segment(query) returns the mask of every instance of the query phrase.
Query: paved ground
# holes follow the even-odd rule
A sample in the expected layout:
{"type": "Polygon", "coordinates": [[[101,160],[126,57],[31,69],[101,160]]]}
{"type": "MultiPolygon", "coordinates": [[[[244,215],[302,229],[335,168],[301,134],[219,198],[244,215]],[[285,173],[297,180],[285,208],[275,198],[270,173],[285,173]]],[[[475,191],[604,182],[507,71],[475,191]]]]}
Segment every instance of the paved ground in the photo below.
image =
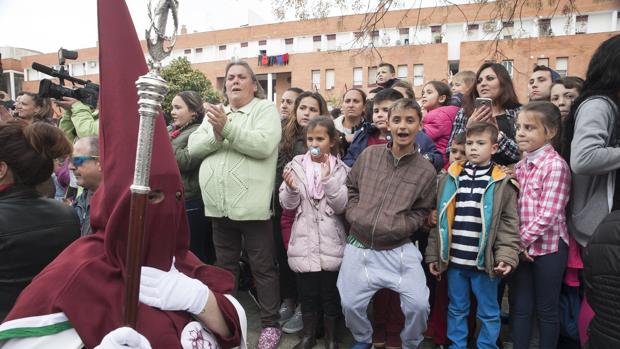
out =
{"type": "MultiPolygon", "coordinates": [[[[237,298],[245,309],[248,320],[248,339],[247,343],[249,349],[255,349],[261,329],[259,310],[256,304],[251,299],[245,291],[240,291],[237,298]]],[[[338,337],[341,349],[345,349],[350,348],[354,341],[351,335],[342,322],[338,330],[338,337]]],[[[296,334],[284,334],[281,341],[280,346],[281,349],[292,349],[299,340],[299,338],[296,334]]],[[[433,349],[434,347],[430,340],[425,340],[418,349],[433,349]]],[[[317,346],[314,348],[323,348],[323,344],[322,340],[318,340],[317,346]]],[[[512,343],[505,343],[504,349],[512,349],[512,343]]],[[[504,326],[503,331],[503,337],[507,336],[507,326],[504,326]]]]}

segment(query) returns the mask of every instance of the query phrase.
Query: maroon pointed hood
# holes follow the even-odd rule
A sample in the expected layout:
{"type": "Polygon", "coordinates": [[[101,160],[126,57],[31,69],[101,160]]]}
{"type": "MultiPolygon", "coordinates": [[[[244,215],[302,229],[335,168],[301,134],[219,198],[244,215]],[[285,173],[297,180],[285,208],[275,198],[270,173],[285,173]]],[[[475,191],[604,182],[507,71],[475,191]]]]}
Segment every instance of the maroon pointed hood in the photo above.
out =
{"type": "MultiPolygon", "coordinates": [[[[97,203],[92,206],[91,223],[94,232],[105,234],[105,251],[111,262],[124,268],[127,240],[127,224],[129,220],[130,186],[133,180],[139,123],[138,102],[135,81],[148,71],[143,52],[124,0],[98,1],[99,57],[101,92],[100,113],[101,117],[99,138],[103,169],[103,182],[92,199],[97,203]]],[[[187,249],[189,240],[183,198],[182,182],[162,116],[156,119],[153,140],[150,185],[152,190],[161,191],[164,195],[164,201],[158,204],[148,204],[145,228],[145,264],[167,270],[176,250],[187,249]]]]}
{"type": "MultiPolygon", "coordinates": [[[[6,320],[60,312],[65,313],[88,348],[96,346],[104,335],[122,325],[124,271],[129,221],[130,189],[133,179],[139,121],[135,81],[147,72],[144,56],[128,10],[124,0],[98,0],[98,11],[100,66],[100,153],[103,166],[103,180],[91,202],[91,223],[94,234],[77,240],[44,269],[22,293],[6,320]]],[[[181,178],[166,131],[163,118],[158,117],[154,134],[149,188],[162,192],[164,200],[157,204],[148,204],[145,219],[145,265],[168,271],[174,255],[178,270],[207,284],[211,290],[221,293],[230,292],[234,285],[232,275],[220,269],[203,265],[188,249],[189,237],[181,178]]],[[[180,348],[179,337],[183,328],[190,318],[185,312],[166,312],[139,304],[137,330],[149,339],[154,348],[180,348]]]]}

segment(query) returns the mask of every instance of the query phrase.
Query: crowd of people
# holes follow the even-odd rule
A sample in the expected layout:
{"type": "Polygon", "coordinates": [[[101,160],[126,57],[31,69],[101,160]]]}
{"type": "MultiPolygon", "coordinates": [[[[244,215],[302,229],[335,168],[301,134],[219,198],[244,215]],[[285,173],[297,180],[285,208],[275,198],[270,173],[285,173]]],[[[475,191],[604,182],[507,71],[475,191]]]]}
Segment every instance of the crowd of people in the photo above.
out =
{"type": "MultiPolygon", "coordinates": [[[[322,335],[326,349],[339,348],[337,326],[342,317],[355,342],[352,349],[387,348],[417,348],[427,336],[437,348],[502,348],[501,323],[509,323],[513,348],[526,349],[536,340],[539,348],[620,348],[619,308],[620,236],[618,228],[620,149],[620,35],[603,42],[591,58],[585,77],[561,76],[547,66],[535,66],[528,81],[528,101],[519,101],[510,75],[500,63],[484,63],[475,71],[460,71],[449,81],[426,81],[418,99],[409,83],[396,78],[393,65],[381,62],[377,70],[377,88],[369,91],[351,87],[342,97],[339,114],[331,113],[322,94],[293,87],[282,94],[279,109],[268,100],[249,64],[236,60],[225,66],[224,104],[206,103],[197,91],[181,91],[172,100],[168,136],[182,181],[190,251],[202,261],[233,273],[235,294],[247,263],[259,307],[262,326],[257,349],[277,349],[283,333],[301,333],[296,349],[311,349],[322,335]]],[[[22,290],[73,241],[92,236],[91,201],[103,184],[113,178],[100,161],[99,113],[77,99],[50,100],[26,91],[18,95],[13,112],[0,106],[0,256],[0,318],[8,318],[22,290]],[[54,105],[65,112],[54,119],[54,105]]],[[[195,275],[175,270],[145,269],[142,277],[175,283],[178,306],[166,306],[168,299],[153,299],[141,292],[140,301],[161,310],[185,310],[208,328],[223,347],[232,347],[238,334],[218,293],[215,305],[207,300],[211,291],[195,275]]],[[[149,348],[148,340],[139,333],[117,329],[101,342],[101,348],[131,336],[135,348],[149,348]]]]}

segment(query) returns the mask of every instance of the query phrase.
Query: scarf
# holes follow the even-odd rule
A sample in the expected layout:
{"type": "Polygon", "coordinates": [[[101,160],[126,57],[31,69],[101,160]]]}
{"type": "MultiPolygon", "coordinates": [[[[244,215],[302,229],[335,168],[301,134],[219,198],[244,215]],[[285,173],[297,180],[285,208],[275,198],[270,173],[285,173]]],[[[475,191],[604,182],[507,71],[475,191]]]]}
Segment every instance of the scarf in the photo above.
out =
{"type": "MultiPolygon", "coordinates": [[[[313,167],[313,163],[316,163],[312,159],[309,150],[304,156],[302,160],[302,166],[306,175],[308,196],[313,199],[319,200],[324,197],[324,193],[323,186],[321,180],[322,175],[321,172],[316,173],[313,167]]],[[[336,164],[336,159],[333,155],[329,154],[328,157],[328,161],[330,168],[330,173],[333,172],[336,164]]],[[[321,163],[321,167],[325,165],[325,163],[321,163]]]]}

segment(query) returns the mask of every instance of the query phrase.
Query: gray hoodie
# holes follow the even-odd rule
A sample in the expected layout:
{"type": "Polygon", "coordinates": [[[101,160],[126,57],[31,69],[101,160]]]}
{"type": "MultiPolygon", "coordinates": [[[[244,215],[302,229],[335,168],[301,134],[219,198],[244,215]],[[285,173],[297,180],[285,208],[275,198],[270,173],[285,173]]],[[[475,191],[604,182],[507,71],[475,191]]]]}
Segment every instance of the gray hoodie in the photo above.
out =
{"type": "Polygon", "coordinates": [[[612,206],[616,172],[620,167],[620,149],[612,144],[615,118],[618,117],[618,109],[611,100],[603,96],[594,96],[585,100],[577,109],[574,135],[571,145],[571,152],[570,165],[573,172],[571,194],[571,199],[569,205],[568,224],[569,230],[580,245],[586,246],[598,225],[610,211],[612,206]]]}

